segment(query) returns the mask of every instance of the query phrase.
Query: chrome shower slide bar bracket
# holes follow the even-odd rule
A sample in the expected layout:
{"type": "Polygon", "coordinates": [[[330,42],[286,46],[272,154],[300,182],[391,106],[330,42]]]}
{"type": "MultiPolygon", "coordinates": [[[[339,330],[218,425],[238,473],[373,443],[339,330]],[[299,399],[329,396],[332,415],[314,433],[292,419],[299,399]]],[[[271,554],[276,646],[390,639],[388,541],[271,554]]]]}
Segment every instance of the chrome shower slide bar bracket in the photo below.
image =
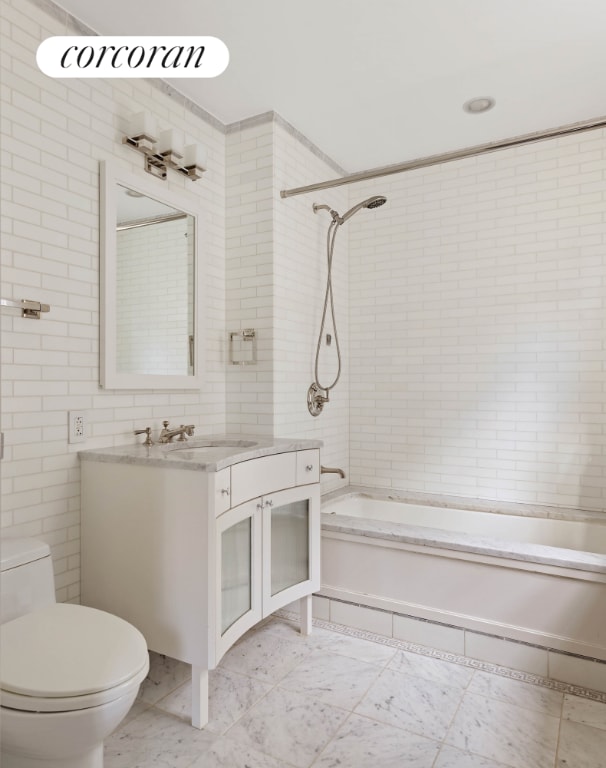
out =
{"type": "Polygon", "coordinates": [[[45,313],[50,311],[50,305],[39,302],[30,300],[19,300],[3,299],[0,299],[0,306],[4,306],[12,308],[19,308],[22,312],[22,317],[40,319],[40,314],[45,313]]]}

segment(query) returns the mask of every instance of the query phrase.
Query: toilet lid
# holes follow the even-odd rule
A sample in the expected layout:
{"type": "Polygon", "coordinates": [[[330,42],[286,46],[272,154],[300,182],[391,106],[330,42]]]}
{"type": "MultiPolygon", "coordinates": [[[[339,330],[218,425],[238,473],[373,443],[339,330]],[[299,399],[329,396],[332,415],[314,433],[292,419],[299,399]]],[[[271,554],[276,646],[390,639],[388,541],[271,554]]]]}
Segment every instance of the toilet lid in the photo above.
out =
{"type": "Polygon", "coordinates": [[[143,635],[134,627],[120,618],[99,610],[78,605],[56,603],[10,621],[0,626],[0,677],[2,690],[22,695],[43,698],[63,698],[101,692],[126,682],[139,672],[148,662],[147,646],[143,635]]]}

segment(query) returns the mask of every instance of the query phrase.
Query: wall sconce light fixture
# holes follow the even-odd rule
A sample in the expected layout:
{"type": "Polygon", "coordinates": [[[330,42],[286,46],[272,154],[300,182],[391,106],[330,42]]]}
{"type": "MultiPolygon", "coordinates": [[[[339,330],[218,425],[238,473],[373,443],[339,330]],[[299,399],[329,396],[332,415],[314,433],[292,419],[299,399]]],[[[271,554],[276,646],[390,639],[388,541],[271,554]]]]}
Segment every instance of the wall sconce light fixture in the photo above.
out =
{"type": "Polygon", "coordinates": [[[206,169],[206,150],[201,144],[195,143],[185,145],[185,136],[181,131],[174,129],[165,130],[158,132],[155,120],[149,113],[142,112],[132,115],[129,121],[128,132],[121,142],[141,153],[145,159],[145,170],[158,178],[167,179],[167,169],[171,168],[195,181],[200,178],[206,169]]]}

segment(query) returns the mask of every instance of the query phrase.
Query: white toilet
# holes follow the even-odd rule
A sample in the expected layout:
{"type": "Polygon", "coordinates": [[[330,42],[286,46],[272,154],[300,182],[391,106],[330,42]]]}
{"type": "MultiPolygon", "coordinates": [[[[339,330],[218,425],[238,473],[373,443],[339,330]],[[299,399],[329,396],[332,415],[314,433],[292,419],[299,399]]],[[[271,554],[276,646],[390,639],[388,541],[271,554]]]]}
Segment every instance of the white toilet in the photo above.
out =
{"type": "Polygon", "coordinates": [[[137,629],[122,619],[102,611],[82,606],[55,602],[54,581],[50,551],[46,543],[31,539],[5,537],[0,544],[0,680],[1,768],[103,768],[103,739],[116,729],[131,707],[149,668],[149,659],[145,639],[137,629]]]}

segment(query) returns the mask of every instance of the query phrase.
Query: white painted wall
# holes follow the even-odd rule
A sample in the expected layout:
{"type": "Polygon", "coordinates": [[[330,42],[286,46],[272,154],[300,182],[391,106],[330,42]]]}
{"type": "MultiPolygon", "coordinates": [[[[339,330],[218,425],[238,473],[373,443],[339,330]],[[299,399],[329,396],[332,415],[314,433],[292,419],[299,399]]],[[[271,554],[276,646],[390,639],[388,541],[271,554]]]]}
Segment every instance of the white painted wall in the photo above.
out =
{"type": "Polygon", "coordinates": [[[351,479],[355,483],[469,497],[606,509],[606,344],[606,131],[598,130],[358,184],[352,195],[386,194],[389,204],[350,221],[351,479]]]}

